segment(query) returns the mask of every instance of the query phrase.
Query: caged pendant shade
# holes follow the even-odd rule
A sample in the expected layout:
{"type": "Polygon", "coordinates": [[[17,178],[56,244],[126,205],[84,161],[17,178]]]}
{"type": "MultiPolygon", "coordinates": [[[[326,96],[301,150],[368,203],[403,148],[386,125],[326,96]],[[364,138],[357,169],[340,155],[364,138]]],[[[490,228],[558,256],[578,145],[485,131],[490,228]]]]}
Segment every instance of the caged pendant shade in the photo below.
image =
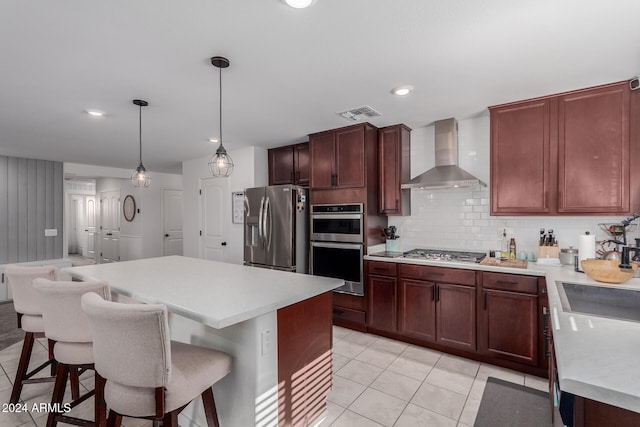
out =
{"type": "Polygon", "coordinates": [[[229,59],[222,57],[216,56],[211,58],[211,64],[219,69],[219,88],[220,92],[219,103],[220,144],[215,153],[209,160],[208,164],[211,175],[215,177],[228,177],[232,173],[234,166],[233,160],[229,155],[223,145],[222,132],[222,69],[229,67],[229,59]]]}
{"type": "Polygon", "coordinates": [[[147,187],[150,185],[151,179],[149,172],[145,168],[142,163],[142,126],[141,111],[143,106],[148,106],[148,102],[143,100],[132,100],[133,104],[139,106],[139,165],[134,171],[131,177],[132,182],[135,187],[147,187]]]}

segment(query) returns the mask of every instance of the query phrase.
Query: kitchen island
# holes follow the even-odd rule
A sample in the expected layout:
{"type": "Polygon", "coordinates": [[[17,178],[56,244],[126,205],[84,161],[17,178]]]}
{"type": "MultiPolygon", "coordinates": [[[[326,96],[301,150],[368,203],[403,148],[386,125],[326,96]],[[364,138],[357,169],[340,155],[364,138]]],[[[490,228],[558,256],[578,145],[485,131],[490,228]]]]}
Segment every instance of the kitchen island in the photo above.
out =
{"type": "MultiPolygon", "coordinates": [[[[63,269],[76,280],[107,280],[116,300],[134,300],[145,303],[161,303],[167,306],[172,339],[225,351],[233,356],[232,372],[213,387],[221,426],[280,425],[302,425],[310,422],[323,412],[331,382],[331,291],[344,284],[342,280],[242,266],[179,256],[170,256],[123,262],[63,269]],[[313,401],[291,398],[295,394],[313,397],[313,401]]],[[[206,426],[200,400],[196,400],[181,413],[181,425],[206,426]]]]}
{"type": "Polygon", "coordinates": [[[640,364],[637,359],[640,352],[640,322],[615,319],[606,317],[572,312],[563,308],[558,286],[563,282],[634,290],[640,292],[640,278],[634,278],[622,284],[607,284],[598,282],[583,273],[575,272],[573,266],[552,266],[529,263],[526,269],[498,266],[488,266],[471,263],[437,261],[399,258],[386,258],[367,255],[364,259],[370,261],[452,268],[462,270],[472,270],[480,272],[501,273],[523,276],[537,276],[546,278],[546,290],[548,297],[548,312],[550,316],[559,387],[564,392],[570,393],[590,401],[609,405],[614,413],[620,408],[631,412],[623,416],[640,420],[640,364]]]}

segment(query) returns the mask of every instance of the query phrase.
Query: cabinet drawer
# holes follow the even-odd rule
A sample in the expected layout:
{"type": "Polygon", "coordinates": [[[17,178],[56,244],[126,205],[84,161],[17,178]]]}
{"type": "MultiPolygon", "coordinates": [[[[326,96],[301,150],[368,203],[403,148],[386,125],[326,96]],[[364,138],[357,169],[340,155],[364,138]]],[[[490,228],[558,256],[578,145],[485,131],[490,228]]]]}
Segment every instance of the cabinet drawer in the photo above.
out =
{"type": "Polygon", "coordinates": [[[332,311],[333,313],[333,318],[363,324],[365,323],[365,312],[363,311],[351,309],[343,307],[338,307],[334,306],[332,311]]]}
{"type": "Polygon", "coordinates": [[[368,270],[369,274],[383,275],[387,276],[391,276],[396,277],[396,263],[390,262],[369,261],[369,268],[368,270]]]}
{"type": "Polygon", "coordinates": [[[400,264],[399,267],[400,277],[407,278],[432,281],[442,283],[450,283],[475,286],[475,272],[472,270],[463,270],[451,268],[414,265],[406,264],[400,264]]]}
{"type": "Polygon", "coordinates": [[[533,276],[523,276],[499,273],[489,273],[485,272],[483,275],[483,288],[488,289],[522,292],[526,293],[537,294],[537,277],[533,276]]]}

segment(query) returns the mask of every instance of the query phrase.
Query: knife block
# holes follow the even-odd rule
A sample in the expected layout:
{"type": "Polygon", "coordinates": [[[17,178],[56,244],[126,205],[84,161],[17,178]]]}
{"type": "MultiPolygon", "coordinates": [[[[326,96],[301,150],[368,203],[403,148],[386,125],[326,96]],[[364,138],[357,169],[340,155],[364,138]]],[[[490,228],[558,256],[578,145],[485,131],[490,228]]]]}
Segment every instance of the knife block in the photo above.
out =
{"type": "Polygon", "coordinates": [[[554,258],[559,259],[559,249],[557,243],[553,246],[538,246],[538,259],[543,258],[554,258]]]}

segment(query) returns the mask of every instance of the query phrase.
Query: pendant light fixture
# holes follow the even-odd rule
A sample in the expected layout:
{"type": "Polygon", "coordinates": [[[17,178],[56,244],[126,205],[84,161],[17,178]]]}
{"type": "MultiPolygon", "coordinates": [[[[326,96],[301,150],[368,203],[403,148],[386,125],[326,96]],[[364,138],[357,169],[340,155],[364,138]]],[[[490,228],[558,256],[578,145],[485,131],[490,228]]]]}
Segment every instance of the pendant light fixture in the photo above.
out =
{"type": "Polygon", "coordinates": [[[219,78],[220,98],[219,103],[220,143],[216,152],[210,159],[208,165],[212,176],[217,177],[227,177],[232,173],[234,166],[233,161],[227,152],[223,145],[222,132],[222,69],[229,67],[230,64],[228,59],[220,56],[211,57],[211,64],[219,69],[219,78]]]}
{"type": "Polygon", "coordinates": [[[143,106],[148,106],[148,102],[143,100],[132,100],[133,104],[139,106],[139,165],[133,173],[131,177],[132,182],[135,187],[149,187],[151,180],[150,174],[146,170],[142,163],[142,129],[141,110],[143,106]]]}

